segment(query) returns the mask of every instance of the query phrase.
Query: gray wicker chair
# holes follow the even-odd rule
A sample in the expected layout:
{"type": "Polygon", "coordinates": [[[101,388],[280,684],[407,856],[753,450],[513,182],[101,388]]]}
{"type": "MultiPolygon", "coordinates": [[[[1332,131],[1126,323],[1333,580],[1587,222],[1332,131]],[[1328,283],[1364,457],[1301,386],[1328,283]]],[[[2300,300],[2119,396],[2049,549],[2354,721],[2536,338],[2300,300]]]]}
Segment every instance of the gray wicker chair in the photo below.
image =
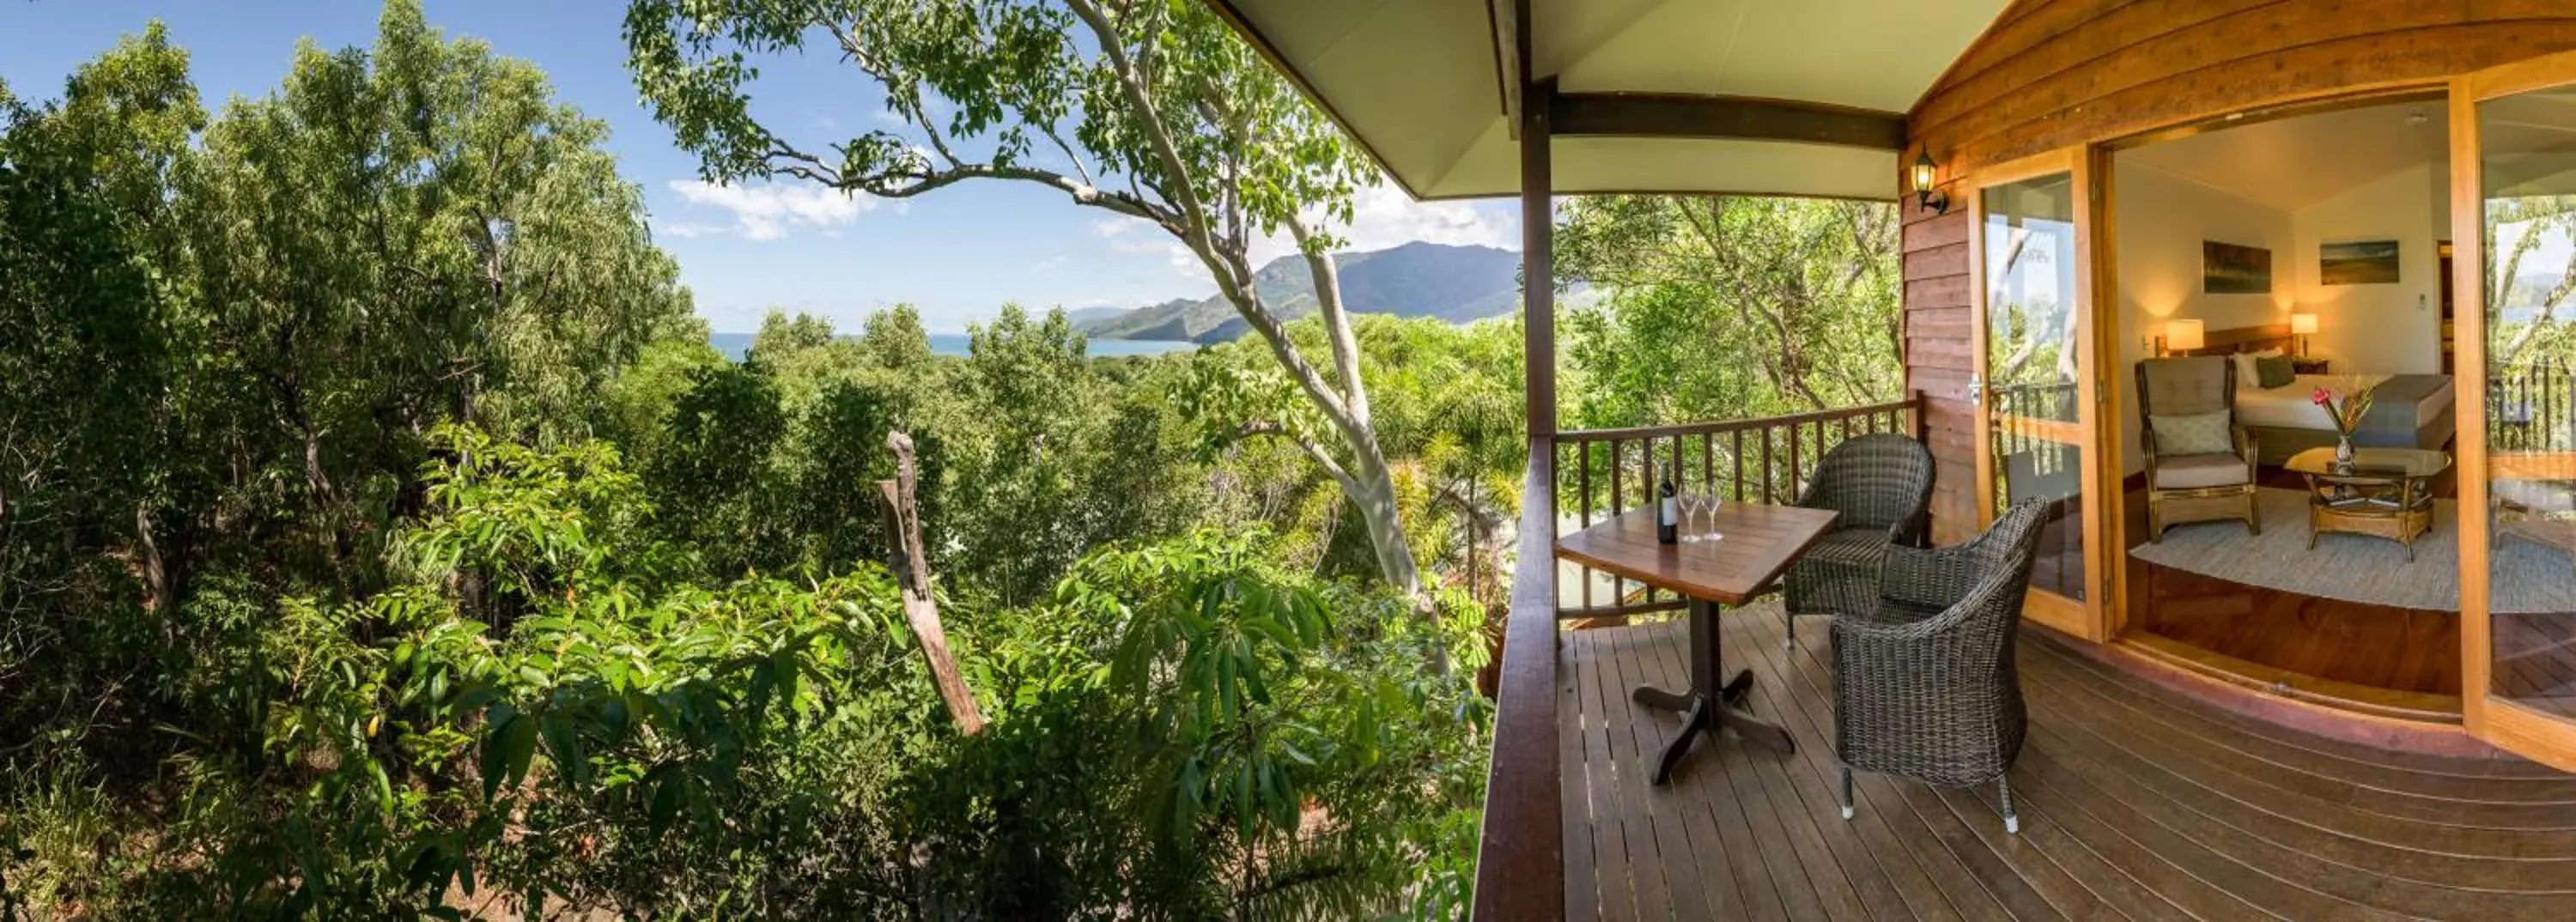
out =
{"type": "Polygon", "coordinates": [[[1834,531],[1820,539],[1788,573],[1783,585],[1786,647],[1795,650],[1797,617],[1867,611],[1876,606],[1881,558],[1890,545],[1915,545],[1923,534],[1935,473],[1934,458],[1922,443],[1894,432],[1852,436],[1826,453],[1796,506],[1839,511],[1834,531]]]}
{"type": "Polygon", "coordinates": [[[1935,550],[1896,548],[1888,551],[1878,607],[1872,612],[1838,615],[1832,623],[1836,755],[1841,764],[1840,795],[1844,818],[1853,816],[1853,771],[1871,771],[1952,788],[1998,782],[2007,833],[2019,832],[2007,776],[2024,740],[2026,713],[2015,664],[2015,639],[2047,503],[2031,500],[2010,508],[1986,533],[1965,545],[1935,550]]]}

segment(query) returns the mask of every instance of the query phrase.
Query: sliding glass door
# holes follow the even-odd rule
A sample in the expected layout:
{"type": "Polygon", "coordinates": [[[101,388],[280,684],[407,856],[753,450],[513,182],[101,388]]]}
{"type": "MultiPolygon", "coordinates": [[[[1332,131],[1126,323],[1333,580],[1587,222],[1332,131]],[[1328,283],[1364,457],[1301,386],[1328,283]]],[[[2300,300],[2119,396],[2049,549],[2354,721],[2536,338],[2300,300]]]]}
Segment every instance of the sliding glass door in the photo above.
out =
{"type": "Polygon", "coordinates": [[[2078,637],[2103,639],[2101,614],[2108,592],[2101,558],[2102,495],[2092,481],[2096,401],[2092,316],[2090,171],[2081,150],[2069,150],[1982,173],[1975,180],[1970,246],[1978,283],[1972,302],[1977,339],[1975,391],[1982,425],[1978,448],[1980,521],[1988,522],[2011,505],[2035,500],[2050,507],[2026,613],[2032,619],[2078,637]]]}
{"type": "Polygon", "coordinates": [[[2576,56],[2560,56],[2473,74],[2453,88],[2454,232],[2459,245],[2453,278],[2466,309],[2459,314],[2458,396],[2464,717],[2473,733],[2530,757],[2576,770],[2576,401],[2569,375],[2576,358],[2576,220],[2576,56]]]}

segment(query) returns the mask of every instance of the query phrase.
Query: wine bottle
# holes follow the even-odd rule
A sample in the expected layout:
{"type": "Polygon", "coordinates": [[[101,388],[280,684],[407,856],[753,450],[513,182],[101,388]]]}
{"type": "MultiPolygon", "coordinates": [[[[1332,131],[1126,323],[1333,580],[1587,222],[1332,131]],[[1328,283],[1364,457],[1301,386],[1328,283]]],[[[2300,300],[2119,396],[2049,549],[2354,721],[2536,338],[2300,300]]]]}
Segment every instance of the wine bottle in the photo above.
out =
{"type": "Polygon", "coordinates": [[[1658,493],[1657,541],[1662,544],[1677,544],[1677,532],[1678,518],[1676,492],[1669,478],[1659,484],[1658,493]]]}

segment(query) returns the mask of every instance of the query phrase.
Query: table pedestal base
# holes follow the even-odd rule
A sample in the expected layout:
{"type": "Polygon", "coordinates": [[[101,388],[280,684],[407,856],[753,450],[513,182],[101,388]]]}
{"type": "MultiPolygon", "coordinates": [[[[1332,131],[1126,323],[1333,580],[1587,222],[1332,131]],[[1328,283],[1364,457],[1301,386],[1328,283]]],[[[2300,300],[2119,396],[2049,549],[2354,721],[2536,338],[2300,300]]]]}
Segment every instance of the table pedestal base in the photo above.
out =
{"type": "Polygon", "coordinates": [[[1794,741],[1785,729],[1758,719],[1740,706],[1754,684],[1750,670],[1740,670],[1721,686],[1716,683],[1719,649],[1716,605],[1695,599],[1689,605],[1689,629],[1692,688],[1676,692],[1641,685],[1632,691],[1632,700],[1639,704],[1685,714],[1678,734],[1666,744],[1651,775],[1652,784],[1664,785],[1697,736],[1705,732],[1713,735],[1721,728],[1731,728],[1747,740],[1786,754],[1796,751],[1794,741]]]}

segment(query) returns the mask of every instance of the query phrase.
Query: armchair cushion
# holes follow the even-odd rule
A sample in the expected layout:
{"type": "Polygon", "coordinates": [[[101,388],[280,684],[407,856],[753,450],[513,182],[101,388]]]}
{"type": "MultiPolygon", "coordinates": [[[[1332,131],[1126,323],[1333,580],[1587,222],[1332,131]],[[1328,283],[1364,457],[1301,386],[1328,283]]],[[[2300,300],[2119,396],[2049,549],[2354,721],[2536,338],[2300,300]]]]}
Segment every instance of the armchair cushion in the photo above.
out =
{"type": "Polygon", "coordinates": [[[2197,489],[2245,485],[2251,481],[2246,457],[2227,452],[2230,446],[2222,444],[2217,453],[2195,454],[2178,457],[2159,457],[2156,463],[2154,488],[2162,490],[2197,489]]]}
{"type": "Polygon", "coordinates": [[[2150,417],[2150,424],[2155,436],[2155,449],[2160,456],[2183,456],[2228,453],[2232,448],[2232,410],[2223,409],[2213,412],[2177,416],[2159,415],[2150,417]]]}

